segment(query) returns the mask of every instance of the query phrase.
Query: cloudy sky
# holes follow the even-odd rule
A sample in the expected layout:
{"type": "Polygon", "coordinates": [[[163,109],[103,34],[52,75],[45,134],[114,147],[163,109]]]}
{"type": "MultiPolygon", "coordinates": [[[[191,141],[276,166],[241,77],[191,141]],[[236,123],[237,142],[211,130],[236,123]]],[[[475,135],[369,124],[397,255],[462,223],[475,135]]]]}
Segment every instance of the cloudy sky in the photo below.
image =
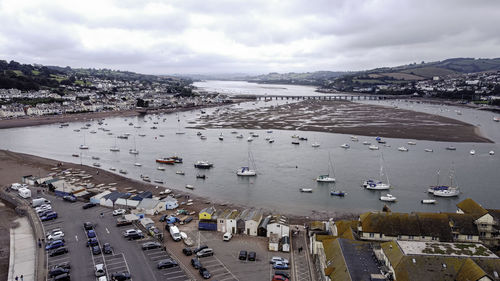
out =
{"type": "Polygon", "coordinates": [[[368,0],[242,0],[169,0],[159,1],[141,0],[91,1],[13,0],[0,0],[0,59],[60,66],[108,68],[156,74],[189,73],[255,73],[328,70],[360,70],[383,66],[393,66],[414,62],[440,60],[453,57],[476,57],[487,58],[500,57],[500,1],[438,0],[388,0],[384,1],[368,0]]]}

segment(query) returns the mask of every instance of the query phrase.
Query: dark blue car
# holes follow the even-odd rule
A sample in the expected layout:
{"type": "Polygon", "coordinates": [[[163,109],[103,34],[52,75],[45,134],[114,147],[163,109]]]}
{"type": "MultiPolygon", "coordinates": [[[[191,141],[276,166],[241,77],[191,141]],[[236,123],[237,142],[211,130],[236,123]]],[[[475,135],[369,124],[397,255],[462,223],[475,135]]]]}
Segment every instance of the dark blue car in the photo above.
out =
{"type": "Polygon", "coordinates": [[[54,219],[56,219],[58,216],[56,212],[50,212],[40,217],[41,221],[46,221],[54,219]]]}
{"type": "Polygon", "coordinates": [[[65,245],[63,240],[56,240],[46,245],[45,249],[48,250],[55,249],[61,247],[65,245]]]}
{"type": "Polygon", "coordinates": [[[90,238],[89,240],[88,238],[87,246],[94,246],[99,244],[97,239],[95,238],[90,238]]]}
{"type": "Polygon", "coordinates": [[[87,233],[88,238],[95,238],[96,236],[96,234],[94,230],[88,230],[87,233]]]}

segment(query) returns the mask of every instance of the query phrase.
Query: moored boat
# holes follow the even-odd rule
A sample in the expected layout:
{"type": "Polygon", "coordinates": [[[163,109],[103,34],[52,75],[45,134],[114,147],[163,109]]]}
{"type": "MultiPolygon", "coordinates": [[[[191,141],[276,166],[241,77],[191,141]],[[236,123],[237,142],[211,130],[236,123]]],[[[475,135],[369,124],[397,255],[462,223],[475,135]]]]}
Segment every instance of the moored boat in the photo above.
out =
{"type": "Polygon", "coordinates": [[[171,158],[167,157],[162,158],[156,159],[157,164],[158,163],[165,164],[175,164],[175,160],[171,158]]]}
{"type": "Polygon", "coordinates": [[[299,191],[305,193],[312,193],[313,191],[313,189],[309,188],[300,188],[299,191]]]}
{"type": "Polygon", "coordinates": [[[404,152],[408,152],[409,150],[409,149],[403,146],[401,147],[399,147],[398,150],[404,152]]]}
{"type": "Polygon", "coordinates": [[[237,175],[240,176],[256,176],[256,171],[251,169],[248,167],[243,167],[237,171],[237,175]]]}
{"type": "Polygon", "coordinates": [[[436,202],[436,200],[432,199],[422,199],[421,202],[423,204],[435,204],[436,202]]]}
{"type": "Polygon", "coordinates": [[[291,143],[295,145],[299,145],[301,143],[298,141],[292,141],[291,143]]]}
{"type": "Polygon", "coordinates": [[[370,145],[369,148],[371,150],[379,150],[379,147],[375,145],[370,145]]]}
{"type": "Polygon", "coordinates": [[[366,180],[363,184],[363,187],[370,190],[386,190],[390,189],[390,185],[382,182],[380,181],[376,181],[369,179],[370,180],[366,180]]]}
{"type": "Polygon", "coordinates": [[[339,147],[346,149],[350,148],[350,145],[345,143],[343,144],[339,147]]]}
{"type": "Polygon", "coordinates": [[[195,162],[194,166],[195,168],[204,169],[209,169],[213,167],[213,163],[211,163],[207,161],[199,161],[195,162]]]}
{"type": "Polygon", "coordinates": [[[333,196],[335,196],[344,197],[346,193],[346,192],[343,191],[333,190],[329,193],[333,196]]]}
{"type": "Polygon", "coordinates": [[[456,150],[456,147],[452,146],[448,146],[447,148],[446,146],[446,150],[451,150],[452,151],[456,150]]]}
{"type": "Polygon", "coordinates": [[[495,153],[492,149],[490,152],[489,150],[489,155],[494,155],[495,153]]]}
{"type": "Polygon", "coordinates": [[[101,164],[96,162],[96,163],[91,164],[95,167],[100,167],[101,165],[101,164]]]}
{"type": "Polygon", "coordinates": [[[140,163],[134,163],[134,167],[135,166],[139,167],[143,165],[140,163]]]}
{"type": "Polygon", "coordinates": [[[161,184],[165,183],[164,182],[164,181],[159,179],[155,179],[153,182],[161,184]]]}
{"type": "Polygon", "coordinates": [[[192,185],[187,184],[185,187],[185,188],[193,190],[194,188],[194,186],[192,185]]]}
{"type": "Polygon", "coordinates": [[[127,174],[128,172],[125,170],[121,169],[120,168],[119,173],[123,174],[127,174]]]}
{"type": "Polygon", "coordinates": [[[315,148],[320,147],[320,144],[316,142],[314,142],[311,146],[315,148]]]}
{"type": "Polygon", "coordinates": [[[182,171],[176,171],[176,174],[180,175],[184,175],[186,174],[182,171]]]}
{"type": "Polygon", "coordinates": [[[470,155],[475,155],[476,154],[475,150],[470,150],[470,155]]]}
{"type": "Polygon", "coordinates": [[[398,199],[396,197],[390,194],[386,194],[384,197],[384,195],[380,197],[381,202],[382,201],[389,202],[394,202],[398,199]]]}
{"type": "Polygon", "coordinates": [[[321,175],[316,178],[316,181],[319,182],[335,182],[335,178],[331,177],[327,174],[325,175],[321,175]]]}
{"type": "Polygon", "coordinates": [[[206,175],[202,174],[204,175],[199,174],[195,176],[197,177],[195,178],[200,179],[206,179],[206,175]]]}
{"type": "Polygon", "coordinates": [[[116,171],[116,168],[114,167],[110,167],[109,170],[114,171],[116,171]]]}
{"type": "Polygon", "coordinates": [[[159,166],[158,165],[157,170],[165,171],[165,167],[161,166],[159,166]]]}
{"type": "Polygon", "coordinates": [[[428,149],[424,149],[425,152],[433,152],[433,149],[432,149],[426,148],[428,149]]]}
{"type": "Polygon", "coordinates": [[[451,187],[445,190],[440,190],[433,192],[434,196],[441,197],[455,197],[459,195],[460,193],[459,189],[457,188],[451,187]]]}

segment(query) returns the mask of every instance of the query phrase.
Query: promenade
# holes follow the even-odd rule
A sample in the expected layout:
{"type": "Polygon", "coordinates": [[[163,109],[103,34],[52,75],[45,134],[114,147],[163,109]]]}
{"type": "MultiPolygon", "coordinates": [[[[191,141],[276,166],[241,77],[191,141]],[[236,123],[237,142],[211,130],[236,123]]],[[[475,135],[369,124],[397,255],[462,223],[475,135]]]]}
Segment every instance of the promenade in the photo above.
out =
{"type": "Polygon", "coordinates": [[[14,221],[19,224],[17,227],[11,229],[10,234],[10,261],[9,266],[8,281],[14,280],[17,275],[19,280],[28,281],[35,281],[35,254],[36,248],[35,239],[29,222],[27,217],[20,217],[14,221]],[[23,275],[23,279],[20,279],[21,275],[23,275]]]}

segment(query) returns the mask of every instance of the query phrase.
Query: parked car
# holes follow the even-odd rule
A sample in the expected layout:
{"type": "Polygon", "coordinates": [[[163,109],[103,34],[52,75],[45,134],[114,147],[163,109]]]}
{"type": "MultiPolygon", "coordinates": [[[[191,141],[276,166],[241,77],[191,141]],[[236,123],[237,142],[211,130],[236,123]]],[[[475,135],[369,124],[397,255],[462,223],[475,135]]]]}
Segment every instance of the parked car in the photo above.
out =
{"type": "Polygon", "coordinates": [[[273,265],[273,269],[285,270],[289,269],[289,267],[288,263],[280,262],[281,261],[276,261],[273,265]]]}
{"type": "Polygon", "coordinates": [[[131,278],[131,276],[129,272],[116,272],[111,275],[111,280],[120,281],[122,281],[127,280],[131,278]]]}
{"type": "Polygon", "coordinates": [[[281,275],[276,275],[276,273],[273,277],[272,281],[289,281],[289,278],[287,278],[281,275]]]}
{"type": "Polygon", "coordinates": [[[51,230],[46,232],[46,234],[47,240],[49,236],[54,234],[58,232],[62,232],[62,229],[60,228],[53,228],[55,229],[51,229],[51,230]]]}
{"type": "Polygon", "coordinates": [[[84,204],[82,207],[84,209],[92,208],[93,207],[97,206],[97,204],[89,202],[89,203],[84,204]]]}
{"type": "Polygon", "coordinates": [[[164,222],[169,215],[165,214],[161,216],[159,220],[160,222],[164,222]]]}
{"type": "Polygon", "coordinates": [[[270,261],[271,265],[272,264],[276,262],[280,262],[287,263],[288,265],[289,261],[288,260],[282,257],[277,256],[273,256],[270,261]]]}
{"type": "Polygon", "coordinates": [[[200,275],[205,279],[209,279],[211,276],[210,272],[204,267],[201,267],[199,270],[200,275]]]}
{"type": "Polygon", "coordinates": [[[112,254],[112,249],[109,243],[104,243],[104,244],[102,248],[104,254],[112,254]]]}
{"type": "Polygon", "coordinates": [[[275,271],[274,275],[280,275],[286,278],[290,279],[290,275],[288,273],[281,271],[275,271]]]}
{"type": "Polygon", "coordinates": [[[40,217],[41,221],[46,221],[50,220],[55,219],[59,216],[58,215],[56,212],[52,212],[52,211],[40,217]]]}
{"type": "Polygon", "coordinates": [[[70,274],[68,273],[64,273],[59,275],[58,275],[53,278],[52,281],[70,281],[70,274]]]}
{"type": "Polygon", "coordinates": [[[162,247],[162,244],[158,242],[153,241],[151,242],[147,242],[142,244],[142,250],[146,250],[158,248],[162,247]]]}
{"type": "Polygon", "coordinates": [[[196,269],[198,269],[202,267],[201,261],[197,258],[192,258],[191,261],[191,265],[196,269]]]}
{"type": "Polygon", "coordinates": [[[142,231],[138,229],[128,229],[123,232],[123,236],[126,237],[131,236],[129,235],[140,234],[138,233],[142,234],[142,231]]]}
{"type": "Polygon", "coordinates": [[[77,198],[75,196],[67,195],[65,196],[63,196],[63,200],[65,201],[72,202],[72,203],[77,201],[77,198]]]}
{"type": "Polygon", "coordinates": [[[249,252],[248,256],[248,260],[251,261],[255,261],[256,259],[256,252],[252,252],[254,251],[250,252],[249,252]]]}
{"type": "Polygon", "coordinates": [[[104,276],[106,273],[104,268],[104,264],[96,264],[95,267],[95,276],[97,277],[104,276]]]}
{"type": "Polygon", "coordinates": [[[100,249],[99,245],[96,245],[92,247],[92,253],[93,255],[97,255],[101,254],[101,247],[100,249]]]}
{"type": "Polygon", "coordinates": [[[99,244],[97,238],[92,238],[88,239],[87,243],[87,247],[91,246],[89,247],[91,247],[95,246],[99,244]]]}
{"type": "Polygon", "coordinates": [[[201,250],[196,253],[197,257],[204,257],[213,256],[214,254],[214,253],[213,249],[210,248],[206,248],[206,249],[201,250]]]}
{"type": "Polygon", "coordinates": [[[54,232],[48,235],[47,238],[50,241],[58,240],[63,239],[65,234],[61,231],[57,231],[55,232],[54,232]]]}
{"type": "Polygon", "coordinates": [[[180,223],[182,224],[187,224],[193,220],[193,217],[189,217],[187,218],[180,223]]]}
{"type": "Polygon", "coordinates": [[[67,269],[71,269],[71,267],[70,262],[63,262],[59,263],[53,266],[53,268],[59,267],[62,268],[67,269]]]}
{"type": "Polygon", "coordinates": [[[124,218],[118,218],[116,224],[117,227],[122,226],[131,225],[132,223],[133,222],[124,218]]]}
{"type": "Polygon", "coordinates": [[[55,267],[55,268],[50,269],[48,273],[49,278],[50,277],[52,277],[65,273],[69,273],[69,270],[64,268],[59,267],[55,267]]]}
{"type": "Polygon", "coordinates": [[[183,254],[187,256],[191,256],[193,253],[192,249],[187,247],[188,248],[183,248],[182,253],[183,251],[183,254]]]}
{"type": "Polygon", "coordinates": [[[204,249],[208,248],[208,246],[206,245],[203,245],[199,246],[200,247],[194,249],[193,252],[194,253],[196,253],[204,249]]]}
{"type": "Polygon", "coordinates": [[[96,237],[96,235],[95,230],[92,229],[87,231],[87,236],[88,238],[92,238],[96,237]]]}
{"type": "Polygon", "coordinates": [[[130,240],[135,240],[144,238],[144,235],[141,233],[133,233],[135,234],[131,234],[126,237],[130,240]]]}
{"type": "Polygon", "coordinates": [[[49,252],[49,256],[53,257],[54,256],[62,255],[63,254],[68,253],[68,249],[65,247],[59,247],[59,248],[52,250],[49,252]]]}
{"type": "Polygon", "coordinates": [[[163,259],[165,260],[160,260],[157,265],[158,270],[159,269],[168,268],[174,267],[179,265],[178,264],[175,260],[169,259],[163,259]]]}
{"type": "Polygon", "coordinates": [[[94,227],[94,225],[90,222],[85,222],[83,225],[85,230],[87,231],[88,230],[92,230],[94,227]]]}
{"type": "Polygon", "coordinates": [[[232,233],[230,232],[226,232],[223,236],[223,241],[230,241],[232,237],[232,233]]]}
{"type": "Polygon", "coordinates": [[[246,260],[247,258],[247,251],[243,250],[242,249],[239,253],[239,260],[246,260]]]}
{"type": "Polygon", "coordinates": [[[47,244],[45,248],[46,250],[50,250],[58,248],[64,246],[65,244],[63,240],[57,240],[53,241],[47,244]]]}
{"type": "Polygon", "coordinates": [[[112,214],[114,216],[122,215],[126,213],[126,210],[124,209],[117,209],[113,211],[112,214]]]}

